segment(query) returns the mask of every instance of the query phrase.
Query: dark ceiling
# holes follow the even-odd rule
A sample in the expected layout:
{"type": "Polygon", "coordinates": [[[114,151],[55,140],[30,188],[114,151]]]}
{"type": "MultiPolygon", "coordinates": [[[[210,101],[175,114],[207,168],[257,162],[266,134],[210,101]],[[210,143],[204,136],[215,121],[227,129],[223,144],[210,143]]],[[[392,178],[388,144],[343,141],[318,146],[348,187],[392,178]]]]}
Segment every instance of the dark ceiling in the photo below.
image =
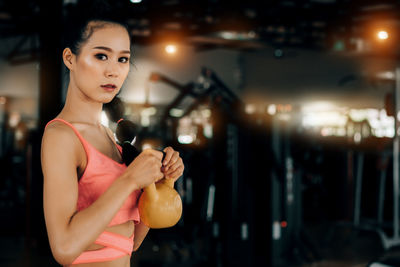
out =
{"type": "MultiPolygon", "coordinates": [[[[391,36],[392,43],[396,43],[397,38],[396,33],[400,24],[400,1],[390,0],[381,0],[377,1],[363,0],[274,0],[265,1],[249,0],[244,1],[234,0],[204,0],[200,1],[180,0],[144,0],[140,3],[133,3],[128,0],[115,0],[109,2],[132,28],[132,35],[136,43],[146,45],[168,40],[184,41],[195,46],[199,49],[206,49],[220,47],[240,49],[253,49],[267,45],[277,47],[297,47],[311,49],[327,49],[348,50],[355,49],[358,40],[368,40],[370,32],[373,27],[384,27],[392,31],[391,36]]],[[[46,1],[34,0],[0,0],[0,40],[5,37],[34,35],[38,27],[36,21],[41,15],[41,7],[46,6],[46,1]]],[[[71,0],[64,0],[61,8],[65,10],[69,6],[73,6],[83,1],[71,0]]]]}

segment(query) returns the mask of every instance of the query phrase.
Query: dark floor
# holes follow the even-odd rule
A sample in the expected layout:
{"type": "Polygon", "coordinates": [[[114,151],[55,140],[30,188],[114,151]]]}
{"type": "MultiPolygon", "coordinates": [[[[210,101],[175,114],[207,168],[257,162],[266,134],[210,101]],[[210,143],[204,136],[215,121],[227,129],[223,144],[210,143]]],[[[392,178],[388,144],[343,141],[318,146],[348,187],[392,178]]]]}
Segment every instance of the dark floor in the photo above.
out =
{"type": "MultiPolygon", "coordinates": [[[[385,266],[400,266],[400,248],[395,248],[385,251],[382,246],[379,236],[373,231],[368,231],[357,229],[346,223],[320,223],[318,224],[310,224],[304,228],[303,238],[308,247],[301,252],[307,254],[305,258],[309,258],[302,263],[284,265],[288,267],[294,266],[305,267],[357,267],[366,266],[374,260],[380,260],[392,263],[385,266]]],[[[26,242],[24,237],[6,236],[0,236],[0,267],[34,267],[38,266],[43,267],[59,266],[51,257],[47,248],[43,248],[34,242],[26,242]]],[[[189,249],[181,249],[179,262],[176,261],[176,257],[171,246],[156,244],[151,241],[146,239],[141,250],[132,259],[132,266],[151,266],[146,263],[153,262],[152,266],[200,266],[194,263],[193,258],[189,249]]]]}
{"type": "Polygon", "coordinates": [[[316,255],[318,259],[311,263],[306,263],[300,266],[307,267],[357,267],[366,266],[370,263],[376,261],[378,262],[384,256],[389,254],[400,259],[400,249],[396,248],[385,251],[382,245],[379,235],[374,231],[361,230],[353,227],[351,223],[340,222],[338,223],[331,223],[316,225],[311,225],[306,228],[306,231],[310,237],[314,245],[316,255]]]}

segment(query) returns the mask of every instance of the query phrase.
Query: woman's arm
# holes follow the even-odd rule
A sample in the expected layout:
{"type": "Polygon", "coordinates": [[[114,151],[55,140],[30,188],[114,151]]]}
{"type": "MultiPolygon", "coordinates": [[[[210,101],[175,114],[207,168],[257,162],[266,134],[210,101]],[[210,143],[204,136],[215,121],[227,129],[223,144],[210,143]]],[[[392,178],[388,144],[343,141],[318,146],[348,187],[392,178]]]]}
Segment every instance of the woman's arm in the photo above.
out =
{"type": "Polygon", "coordinates": [[[141,188],[157,179],[163,178],[160,171],[162,154],[150,151],[134,164],[130,165],[124,173],[90,206],[80,212],[76,212],[76,208],[78,196],[78,186],[77,169],[79,165],[82,146],[79,140],[69,127],[61,125],[49,125],[44,134],[42,144],[42,169],[44,177],[44,211],[46,224],[50,245],[55,259],[61,264],[65,265],[69,264],[89,246],[90,246],[107,226],[126,199],[133,191],[141,188]],[[136,177],[141,177],[141,184],[136,177]]]}
{"type": "Polygon", "coordinates": [[[137,250],[140,246],[145,238],[149,231],[149,227],[148,227],[142,222],[138,223],[140,224],[135,225],[134,236],[134,244],[133,251],[137,251],[137,250]]]}
{"type": "Polygon", "coordinates": [[[72,131],[72,130],[61,125],[51,125],[44,133],[42,144],[42,167],[44,178],[44,189],[43,194],[45,220],[49,238],[50,245],[55,259],[61,264],[70,264],[86,248],[93,243],[110,222],[129,194],[136,189],[135,184],[130,181],[126,176],[122,176],[114,182],[104,194],[88,208],[76,214],[76,207],[78,196],[78,180],[76,171],[79,164],[79,149],[83,149],[79,140],[72,131]]]}

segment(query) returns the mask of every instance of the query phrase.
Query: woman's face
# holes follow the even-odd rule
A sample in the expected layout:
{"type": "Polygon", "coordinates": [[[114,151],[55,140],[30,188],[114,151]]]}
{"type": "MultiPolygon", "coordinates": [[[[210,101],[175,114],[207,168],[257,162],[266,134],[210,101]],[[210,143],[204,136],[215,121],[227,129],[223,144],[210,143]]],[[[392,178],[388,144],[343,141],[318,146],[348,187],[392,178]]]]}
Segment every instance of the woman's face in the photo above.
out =
{"type": "Polygon", "coordinates": [[[129,36],[125,28],[119,25],[107,25],[94,31],[89,39],[82,45],[80,53],[75,59],[75,63],[74,67],[71,71],[71,77],[77,88],[88,98],[98,102],[105,103],[110,102],[119,91],[125,80],[129,72],[130,42],[129,36]]]}

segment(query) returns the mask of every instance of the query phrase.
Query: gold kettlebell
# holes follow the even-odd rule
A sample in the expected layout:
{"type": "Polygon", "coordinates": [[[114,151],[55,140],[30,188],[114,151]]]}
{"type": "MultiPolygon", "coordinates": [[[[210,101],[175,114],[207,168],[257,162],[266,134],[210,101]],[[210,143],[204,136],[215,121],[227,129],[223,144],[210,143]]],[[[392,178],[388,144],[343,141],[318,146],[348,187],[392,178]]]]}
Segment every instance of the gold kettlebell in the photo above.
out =
{"type": "Polygon", "coordinates": [[[138,207],[139,209],[140,217],[144,224],[150,228],[156,229],[172,227],[178,222],[182,214],[182,201],[180,196],[174,188],[174,180],[165,178],[156,183],[153,183],[146,187],[139,199],[138,207]]]}

